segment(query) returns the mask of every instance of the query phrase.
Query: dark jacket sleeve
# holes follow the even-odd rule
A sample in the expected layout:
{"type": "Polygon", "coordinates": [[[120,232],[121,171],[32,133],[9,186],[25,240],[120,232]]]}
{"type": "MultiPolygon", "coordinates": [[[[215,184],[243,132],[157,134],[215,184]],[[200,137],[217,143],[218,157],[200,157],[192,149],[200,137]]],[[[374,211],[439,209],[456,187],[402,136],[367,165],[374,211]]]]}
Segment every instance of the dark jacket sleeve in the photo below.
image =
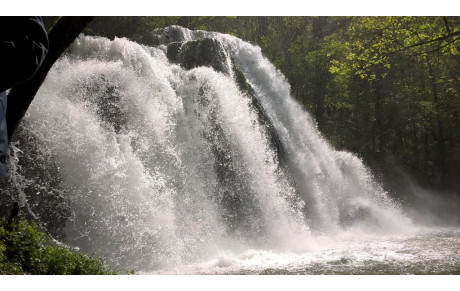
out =
{"type": "Polygon", "coordinates": [[[7,99],[6,90],[15,86],[31,78],[42,63],[48,51],[48,37],[41,17],[0,17],[0,178],[7,176],[6,158],[8,147],[8,135],[6,121],[7,99]]]}
{"type": "Polygon", "coordinates": [[[8,89],[31,78],[37,70],[43,61],[48,51],[48,37],[41,17],[0,17],[0,92],[8,89]]]}

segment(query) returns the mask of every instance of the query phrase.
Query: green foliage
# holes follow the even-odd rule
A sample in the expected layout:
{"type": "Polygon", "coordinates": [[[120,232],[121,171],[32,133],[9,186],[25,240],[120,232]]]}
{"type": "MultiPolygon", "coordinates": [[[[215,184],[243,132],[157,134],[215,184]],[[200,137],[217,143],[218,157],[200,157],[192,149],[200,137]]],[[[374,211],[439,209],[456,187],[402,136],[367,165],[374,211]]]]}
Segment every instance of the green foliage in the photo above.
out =
{"type": "Polygon", "coordinates": [[[100,258],[91,257],[85,254],[79,254],[65,248],[57,246],[48,239],[39,229],[37,225],[33,223],[29,223],[25,220],[22,220],[13,222],[9,230],[4,220],[0,225],[0,274],[38,274],[87,275],[96,275],[117,274],[106,266],[100,258]]]}
{"type": "MultiPolygon", "coordinates": [[[[345,76],[355,84],[348,83],[345,90],[352,94],[356,92],[355,86],[361,82],[352,76],[357,76],[370,87],[366,100],[372,104],[370,118],[367,123],[357,123],[364,128],[368,127],[368,139],[373,141],[370,147],[361,151],[364,157],[370,162],[383,158],[396,166],[404,166],[424,180],[436,185],[452,185],[456,171],[460,164],[458,157],[459,143],[459,135],[452,130],[460,125],[458,89],[459,61],[458,44],[460,40],[460,22],[458,17],[360,17],[352,19],[344,39],[349,48],[346,57],[336,57],[331,63],[330,72],[334,74],[337,82],[343,82],[345,76]]],[[[353,100],[358,105],[363,105],[362,100],[353,100]]]]}

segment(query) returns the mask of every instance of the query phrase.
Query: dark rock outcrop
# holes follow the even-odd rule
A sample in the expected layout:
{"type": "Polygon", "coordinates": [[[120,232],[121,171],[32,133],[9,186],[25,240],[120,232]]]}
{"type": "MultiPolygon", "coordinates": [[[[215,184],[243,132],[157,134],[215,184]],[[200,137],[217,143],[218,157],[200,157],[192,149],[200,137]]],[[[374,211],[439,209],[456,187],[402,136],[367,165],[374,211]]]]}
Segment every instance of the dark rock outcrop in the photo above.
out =
{"type": "Polygon", "coordinates": [[[185,42],[178,48],[178,43],[176,42],[170,43],[167,47],[167,56],[171,62],[179,64],[188,70],[194,68],[204,66],[212,67],[216,71],[230,74],[231,67],[230,69],[227,62],[228,49],[218,40],[210,38],[203,38],[203,39],[185,42]]]}
{"type": "MultiPolygon", "coordinates": [[[[247,183],[249,174],[244,172],[244,165],[237,165],[238,158],[232,157],[230,145],[220,125],[214,122],[216,119],[215,112],[209,112],[208,130],[202,133],[215,157],[214,167],[219,183],[215,196],[220,197],[220,201],[222,219],[226,222],[228,231],[237,235],[244,233],[246,237],[249,233],[254,238],[260,237],[266,226],[260,218],[257,199],[250,189],[247,183]]],[[[206,66],[227,75],[233,75],[239,89],[249,100],[252,108],[258,116],[259,122],[267,133],[269,145],[275,152],[275,159],[285,165],[283,147],[269,118],[264,111],[253,89],[245,77],[243,72],[236,66],[227,47],[217,39],[207,38],[186,42],[172,42],[167,45],[167,57],[173,63],[178,64],[188,70],[199,67],[206,66]]],[[[210,100],[199,101],[207,98],[205,89],[201,88],[199,94],[201,99],[196,101],[202,106],[210,105],[210,100]]]]}
{"type": "Polygon", "coordinates": [[[173,42],[168,44],[167,49],[167,57],[171,62],[179,64],[188,70],[202,66],[208,66],[219,72],[229,75],[232,72],[240,90],[248,97],[253,108],[257,114],[259,121],[264,127],[269,137],[270,147],[274,149],[276,153],[276,157],[279,162],[284,165],[285,163],[283,147],[272,123],[257,99],[254,91],[241,70],[236,65],[230,56],[231,63],[229,68],[228,56],[232,55],[226,46],[216,39],[208,38],[201,39],[187,42],[173,42]]]}
{"type": "Polygon", "coordinates": [[[66,223],[71,216],[71,212],[68,199],[66,199],[66,191],[59,173],[59,165],[49,153],[43,151],[43,146],[31,131],[27,129],[27,122],[23,121],[24,125],[19,127],[15,137],[20,146],[21,150],[18,154],[18,160],[15,166],[21,172],[12,171],[7,179],[1,179],[0,184],[1,194],[0,215],[6,218],[15,202],[20,201],[20,215],[24,216],[29,219],[37,220],[44,227],[50,235],[59,240],[65,237],[64,229],[66,223]],[[22,204],[24,197],[27,201],[25,205],[22,204]],[[20,195],[24,195],[21,199],[20,195]]]}

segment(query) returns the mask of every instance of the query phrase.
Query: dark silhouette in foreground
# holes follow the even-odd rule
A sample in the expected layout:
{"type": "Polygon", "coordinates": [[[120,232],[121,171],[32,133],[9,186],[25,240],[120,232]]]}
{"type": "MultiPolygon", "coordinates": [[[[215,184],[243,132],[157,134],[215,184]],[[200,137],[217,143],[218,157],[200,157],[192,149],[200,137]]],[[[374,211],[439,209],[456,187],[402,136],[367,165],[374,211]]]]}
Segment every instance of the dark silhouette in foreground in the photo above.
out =
{"type": "Polygon", "coordinates": [[[0,116],[0,178],[7,176],[7,171],[5,166],[8,147],[10,136],[8,130],[8,124],[6,119],[7,109],[9,105],[7,101],[6,90],[14,87],[32,78],[43,62],[48,52],[48,39],[46,30],[41,17],[0,17],[0,27],[2,27],[0,34],[0,65],[2,69],[0,75],[0,101],[1,105],[0,116]]]}

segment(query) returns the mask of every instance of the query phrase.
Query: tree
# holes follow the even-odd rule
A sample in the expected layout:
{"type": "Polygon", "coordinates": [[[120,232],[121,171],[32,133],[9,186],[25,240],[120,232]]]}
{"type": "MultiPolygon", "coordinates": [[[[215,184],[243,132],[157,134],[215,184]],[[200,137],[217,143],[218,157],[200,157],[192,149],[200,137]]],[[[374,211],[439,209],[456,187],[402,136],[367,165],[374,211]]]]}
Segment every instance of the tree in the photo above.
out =
{"type": "MultiPolygon", "coordinates": [[[[458,77],[460,60],[458,45],[460,38],[460,22],[458,17],[355,17],[347,30],[346,43],[348,50],[346,58],[334,60],[330,69],[336,76],[347,75],[350,79],[354,74],[372,86],[368,100],[373,104],[369,126],[363,123],[363,127],[372,127],[372,139],[376,142],[370,152],[363,154],[373,160],[378,156],[386,157],[384,163],[405,165],[424,179],[441,186],[447,181],[453,182],[453,177],[460,163],[457,155],[459,136],[453,132],[451,128],[458,128],[459,124],[458,108],[459,104],[458,91],[459,81],[458,77]]],[[[355,91],[348,85],[351,94],[355,91]]]]}

